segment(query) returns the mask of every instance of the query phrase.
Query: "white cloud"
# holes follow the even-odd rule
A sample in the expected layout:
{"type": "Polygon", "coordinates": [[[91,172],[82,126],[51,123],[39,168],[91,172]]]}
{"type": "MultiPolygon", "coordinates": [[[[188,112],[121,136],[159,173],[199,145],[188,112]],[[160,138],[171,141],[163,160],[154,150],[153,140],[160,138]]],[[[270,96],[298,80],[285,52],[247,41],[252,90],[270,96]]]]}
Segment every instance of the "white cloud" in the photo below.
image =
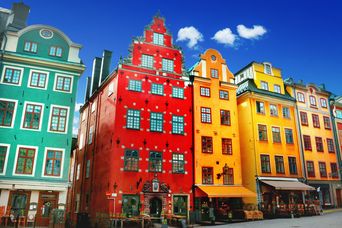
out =
{"type": "Polygon", "coordinates": [[[236,39],[236,35],[232,33],[231,29],[230,28],[226,28],[221,30],[220,30],[215,33],[214,37],[210,38],[212,39],[219,43],[226,45],[228,45],[233,46],[236,39]]]}
{"type": "Polygon", "coordinates": [[[75,112],[79,112],[80,109],[83,104],[84,103],[76,103],[75,106],[75,112]]]}
{"type": "Polygon", "coordinates": [[[73,135],[77,135],[78,134],[79,122],[79,117],[77,113],[75,112],[74,118],[73,121],[73,135]]]}
{"type": "Polygon", "coordinates": [[[237,26],[237,31],[240,37],[247,39],[258,39],[266,33],[267,31],[263,26],[259,25],[254,25],[253,28],[248,28],[245,26],[241,24],[237,26]]]}
{"type": "Polygon", "coordinates": [[[190,48],[196,48],[197,43],[201,41],[203,41],[203,36],[195,27],[191,26],[189,27],[185,27],[181,28],[178,32],[177,41],[188,41],[187,46],[190,48]]]}

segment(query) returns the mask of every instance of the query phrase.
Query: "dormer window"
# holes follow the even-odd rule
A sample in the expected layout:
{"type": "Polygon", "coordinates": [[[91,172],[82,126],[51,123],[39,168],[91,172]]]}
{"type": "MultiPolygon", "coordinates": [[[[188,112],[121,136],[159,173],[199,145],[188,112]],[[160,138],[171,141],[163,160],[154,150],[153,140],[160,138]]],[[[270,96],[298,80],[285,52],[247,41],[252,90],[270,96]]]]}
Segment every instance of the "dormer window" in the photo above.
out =
{"type": "Polygon", "coordinates": [[[264,63],[264,73],[267,74],[272,75],[272,68],[271,64],[267,63],[264,63]]]}
{"type": "Polygon", "coordinates": [[[163,34],[155,33],[153,35],[153,43],[159,45],[164,45],[164,36],[163,34]]]}
{"type": "Polygon", "coordinates": [[[61,57],[62,55],[62,48],[60,47],[55,46],[51,46],[49,51],[49,55],[52,56],[61,57]]]}
{"type": "Polygon", "coordinates": [[[28,52],[37,53],[37,43],[29,41],[26,41],[24,45],[24,51],[28,52]]]}

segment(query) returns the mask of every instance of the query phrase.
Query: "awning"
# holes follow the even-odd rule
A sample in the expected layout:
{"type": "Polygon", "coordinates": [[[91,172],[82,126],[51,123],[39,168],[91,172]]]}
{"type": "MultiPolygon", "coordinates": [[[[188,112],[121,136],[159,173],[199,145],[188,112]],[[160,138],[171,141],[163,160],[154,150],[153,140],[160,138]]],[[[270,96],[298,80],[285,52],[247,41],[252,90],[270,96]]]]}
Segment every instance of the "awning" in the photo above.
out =
{"type": "Polygon", "coordinates": [[[201,190],[207,194],[210,198],[216,197],[229,198],[249,197],[256,197],[256,193],[253,192],[244,187],[240,186],[198,186],[201,190]]]}
{"type": "Polygon", "coordinates": [[[283,181],[267,180],[262,180],[262,182],[273,187],[278,190],[299,190],[303,191],[308,190],[315,190],[315,188],[298,181],[283,181]]]}

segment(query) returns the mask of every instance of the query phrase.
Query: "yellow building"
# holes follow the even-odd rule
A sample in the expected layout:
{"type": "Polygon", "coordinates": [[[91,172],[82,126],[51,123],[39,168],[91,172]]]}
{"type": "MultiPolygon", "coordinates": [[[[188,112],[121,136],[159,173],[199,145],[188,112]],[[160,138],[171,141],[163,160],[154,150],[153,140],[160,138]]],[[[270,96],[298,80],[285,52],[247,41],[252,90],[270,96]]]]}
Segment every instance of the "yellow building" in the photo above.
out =
{"type": "Polygon", "coordinates": [[[200,56],[200,60],[190,69],[190,74],[193,80],[194,128],[194,161],[195,195],[195,210],[202,211],[201,220],[208,220],[210,216],[210,208],[214,208],[216,219],[227,218],[228,212],[235,209],[242,209],[242,197],[255,197],[257,195],[242,186],[241,165],[240,149],[236,95],[236,91],[237,87],[234,83],[234,77],[228,68],[226,62],[218,51],[209,48],[205,53],[200,56]]]}
{"type": "Polygon", "coordinates": [[[339,192],[341,188],[338,171],[338,162],[332,123],[331,118],[329,100],[330,92],[325,90],[324,85],[318,86],[314,84],[304,84],[301,82],[296,83],[291,79],[286,79],[286,87],[291,96],[296,98],[298,122],[299,122],[300,132],[302,143],[302,152],[303,150],[306,171],[305,176],[307,179],[309,184],[319,190],[311,193],[311,198],[320,198],[323,207],[328,207],[337,206],[336,192],[339,192]]]}
{"type": "Polygon", "coordinates": [[[257,201],[252,201],[249,203],[257,203],[265,213],[273,214],[284,205],[294,204],[303,204],[304,191],[309,190],[313,190],[313,188],[301,182],[303,176],[300,149],[296,124],[295,99],[288,94],[285,89],[280,69],[274,67],[269,63],[260,63],[252,62],[239,71],[235,75],[235,83],[239,86],[237,90],[237,98],[241,153],[242,167],[242,175],[243,185],[247,187],[251,190],[257,192],[257,201]]]}

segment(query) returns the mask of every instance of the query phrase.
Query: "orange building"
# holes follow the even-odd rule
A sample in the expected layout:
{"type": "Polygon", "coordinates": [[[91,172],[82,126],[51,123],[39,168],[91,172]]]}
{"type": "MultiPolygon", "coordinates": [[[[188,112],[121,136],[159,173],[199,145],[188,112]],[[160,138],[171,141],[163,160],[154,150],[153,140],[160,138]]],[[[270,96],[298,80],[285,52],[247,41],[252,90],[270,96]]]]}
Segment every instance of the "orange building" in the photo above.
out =
{"type": "Polygon", "coordinates": [[[314,84],[303,84],[302,82],[296,83],[289,79],[286,82],[288,92],[296,99],[297,113],[299,121],[300,135],[302,142],[303,157],[306,170],[305,174],[309,184],[318,190],[311,193],[311,198],[319,198],[323,207],[333,207],[337,205],[336,193],[341,188],[339,179],[338,168],[338,163],[334,135],[331,120],[329,100],[330,92],[326,91],[324,85],[318,86],[314,84]]]}
{"type": "Polygon", "coordinates": [[[237,87],[234,83],[234,77],[228,68],[226,62],[218,51],[212,49],[208,49],[200,56],[200,60],[190,69],[190,74],[193,80],[194,147],[194,183],[196,187],[195,192],[195,210],[200,211],[202,220],[209,220],[213,218],[210,210],[214,209],[214,215],[216,220],[228,218],[228,213],[235,209],[242,209],[243,202],[243,198],[248,197],[255,197],[257,195],[242,186],[241,165],[238,118],[236,100],[236,91],[237,87]]]}
{"type": "Polygon", "coordinates": [[[239,71],[235,75],[235,81],[239,86],[237,90],[237,97],[240,138],[242,168],[242,176],[243,184],[251,190],[257,192],[257,201],[252,201],[249,203],[257,203],[267,216],[267,214],[273,215],[281,213],[280,208],[287,208],[291,205],[296,204],[303,208],[303,197],[306,190],[313,190],[313,188],[302,183],[303,174],[301,160],[301,156],[296,122],[295,101],[285,90],[280,68],[272,67],[271,63],[262,63],[252,62],[239,71]]]}

